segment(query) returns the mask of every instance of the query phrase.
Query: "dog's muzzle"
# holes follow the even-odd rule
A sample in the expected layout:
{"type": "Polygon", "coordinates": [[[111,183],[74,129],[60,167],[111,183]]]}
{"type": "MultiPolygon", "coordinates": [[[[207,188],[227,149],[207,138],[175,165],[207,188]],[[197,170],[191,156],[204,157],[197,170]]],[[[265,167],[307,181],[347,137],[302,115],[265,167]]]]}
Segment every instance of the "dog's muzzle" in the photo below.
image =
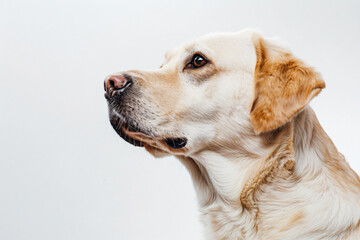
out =
{"type": "Polygon", "coordinates": [[[128,107],[135,103],[133,102],[134,92],[138,92],[136,86],[136,82],[133,77],[125,73],[121,74],[114,74],[107,77],[104,82],[105,97],[108,101],[110,122],[115,131],[126,141],[136,146],[144,146],[144,139],[139,138],[139,134],[147,139],[152,138],[152,140],[156,140],[165,144],[172,149],[180,149],[186,146],[187,142],[187,138],[183,137],[176,137],[172,138],[164,137],[160,137],[148,131],[143,130],[141,124],[139,125],[134,118],[135,113],[133,111],[134,107],[128,107]]]}

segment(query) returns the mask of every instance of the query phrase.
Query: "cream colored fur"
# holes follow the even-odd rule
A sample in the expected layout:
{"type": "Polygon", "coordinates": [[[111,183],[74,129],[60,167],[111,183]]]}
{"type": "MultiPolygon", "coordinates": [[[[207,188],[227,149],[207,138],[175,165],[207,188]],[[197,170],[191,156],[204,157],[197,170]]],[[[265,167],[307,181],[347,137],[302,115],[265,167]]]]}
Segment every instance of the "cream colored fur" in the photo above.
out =
{"type": "MultiPolygon", "coordinates": [[[[137,99],[140,105],[134,110],[132,119],[145,129],[152,131],[151,135],[127,131],[128,136],[141,141],[149,152],[156,156],[172,154],[179,158],[190,172],[196,190],[205,231],[205,238],[209,240],[227,239],[232,240],[247,239],[251,240],[330,239],[360,239],[360,183],[359,178],[335,147],[320,125],[311,107],[307,104],[324,86],[320,76],[301,62],[295,59],[283,44],[273,39],[264,39],[255,31],[247,30],[236,33],[223,33],[207,35],[193,42],[185,44],[168,52],[161,68],[153,71],[131,71],[125,72],[135,78],[142,92],[137,99]],[[278,83],[257,92],[262,86],[256,84],[258,71],[265,71],[271,76],[276,74],[275,64],[289,58],[293,59],[302,75],[304,67],[308,72],[300,83],[308,84],[307,75],[311,75],[315,82],[300,96],[292,98],[299,92],[295,81],[294,89],[285,99],[276,100],[272,99],[265,101],[273,101],[269,107],[279,109],[285,113],[276,117],[276,123],[265,126],[250,114],[257,94],[266,94],[275,91],[278,83]],[[189,70],[184,67],[194,53],[202,53],[209,61],[210,65],[206,65],[201,69],[189,70]],[[164,143],[163,138],[186,136],[188,142],[184,148],[179,150],[171,149],[164,143]],[[290,112],[289,102],[279,107],[280,101],[287,101],[291,98],[290,106],[295,108],[290,112]],[[150,113],[145,109],[151,109],[150,113]]],[[[296,79],[284,79],[292,84],[296,79]]],[[[291,71],[295,68],[291,67],[283,71],[291,71]]],[[[282,91],[288,91],[287,84],[282,91]]]]}

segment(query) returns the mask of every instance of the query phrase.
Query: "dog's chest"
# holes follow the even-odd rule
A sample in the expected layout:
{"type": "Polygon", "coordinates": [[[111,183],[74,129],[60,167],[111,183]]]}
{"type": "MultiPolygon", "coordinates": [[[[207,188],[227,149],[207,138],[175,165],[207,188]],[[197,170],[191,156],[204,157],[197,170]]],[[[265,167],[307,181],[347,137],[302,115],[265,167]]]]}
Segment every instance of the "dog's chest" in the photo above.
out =
{"type": "Polygon", "coordinates": [[[202,215],[202,221],[205,227],[206,240],[233,240],[252,239],[256,240],[256,218],[255,214],[241,208],[237,208],[226,206],[221,206],[217,204],[212,205],[201,209],[202,215]]]}

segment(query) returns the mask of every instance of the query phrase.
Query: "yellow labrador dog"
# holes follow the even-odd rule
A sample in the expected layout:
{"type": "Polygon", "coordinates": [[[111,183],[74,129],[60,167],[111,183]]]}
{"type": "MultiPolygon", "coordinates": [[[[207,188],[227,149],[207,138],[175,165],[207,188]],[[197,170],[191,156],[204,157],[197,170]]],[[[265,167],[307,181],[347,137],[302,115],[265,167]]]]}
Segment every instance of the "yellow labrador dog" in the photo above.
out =
{"type": "Polygon", "coordinates": [[[206,232],[206,239],[288,240],[293,239],[360,239],[360,180],[319,124],[315,114],[308,104],[326,86],[319,73],[292,55],[289,50],[273,39],[266,39],[250,29],[241,32],[209,34],[166,53],[164,62],[160,68],[153,71],[125,71],[108,76],[105,81],[105,96],[108,102],[110,122],[117,133],[128,142],[136,146],[142,146],[156,158],[169,154],[175,155],[186,167],[191,174],[198,197],[202,219],[206,232]]]}

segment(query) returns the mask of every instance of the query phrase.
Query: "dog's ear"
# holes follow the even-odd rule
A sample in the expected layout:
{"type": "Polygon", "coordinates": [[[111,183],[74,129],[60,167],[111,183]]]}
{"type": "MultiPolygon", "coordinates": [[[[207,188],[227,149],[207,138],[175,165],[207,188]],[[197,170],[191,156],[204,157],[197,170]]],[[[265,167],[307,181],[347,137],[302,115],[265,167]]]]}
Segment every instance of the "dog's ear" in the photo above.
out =
{"type": "Polygon", "coordinates": [[[250,114],[250,120],[255,130],[258,134],[276,129],[289,121],[307,105],[313,97],[320,93],[321,89],[326,86],[320,75],[311,68],[307,66],[302,62],[294,57],[289,51],[279,46],[274,42],[261,38],[258,34],[254,34],[253,41],[255,46],[257,58],[255,73],[255,91],[254,98],[250,114]]]}

